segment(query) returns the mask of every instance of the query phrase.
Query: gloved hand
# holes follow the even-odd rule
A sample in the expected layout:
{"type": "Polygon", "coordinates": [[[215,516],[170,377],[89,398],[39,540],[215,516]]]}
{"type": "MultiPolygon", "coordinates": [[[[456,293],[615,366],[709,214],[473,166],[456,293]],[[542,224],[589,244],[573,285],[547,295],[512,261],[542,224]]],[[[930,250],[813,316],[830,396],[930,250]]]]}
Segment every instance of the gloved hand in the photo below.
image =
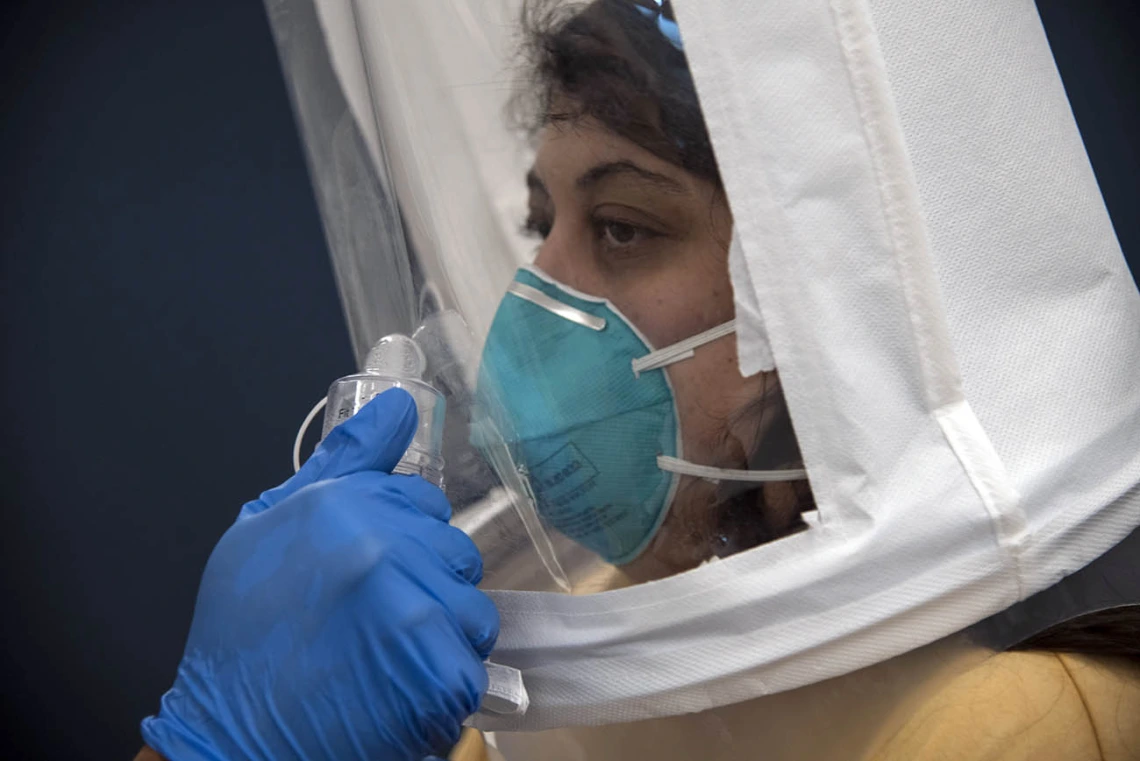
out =
{"type": "Polygon", "coordinates": [[[333,431],[294,477],[243,507],[237,521],[222,537],[205,567],[186,648],[172,689],[162,698],[160,713],[142,721],[144,741],[171,761],[259,759],[414,760],[442,751],[457,741],[463,720],[477,710],[488,683],[483,660],[492,649],[500,625],[494,604],[474,586],[482,575],[482,561],[471,539],[447,523],[451,509],[442,492],[417,476],[390,475],[418,426],[415,406],[408,394],[396,388],[381,395],[333,431]]]}

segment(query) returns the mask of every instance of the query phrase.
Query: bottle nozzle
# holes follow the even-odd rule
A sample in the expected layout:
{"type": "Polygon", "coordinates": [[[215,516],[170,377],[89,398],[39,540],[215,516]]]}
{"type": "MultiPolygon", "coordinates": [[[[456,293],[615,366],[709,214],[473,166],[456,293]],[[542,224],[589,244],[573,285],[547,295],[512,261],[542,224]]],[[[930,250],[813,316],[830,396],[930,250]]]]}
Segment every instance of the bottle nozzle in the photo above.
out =
{"type": "Polygon", "coordinates": [[[364,369],[366,373],[391,377],[421,380],[426,369],[426,359],[423,351],[412,338],[399,334],[393,334],[380,339],[369,352],[364,361],[364,369]]]}

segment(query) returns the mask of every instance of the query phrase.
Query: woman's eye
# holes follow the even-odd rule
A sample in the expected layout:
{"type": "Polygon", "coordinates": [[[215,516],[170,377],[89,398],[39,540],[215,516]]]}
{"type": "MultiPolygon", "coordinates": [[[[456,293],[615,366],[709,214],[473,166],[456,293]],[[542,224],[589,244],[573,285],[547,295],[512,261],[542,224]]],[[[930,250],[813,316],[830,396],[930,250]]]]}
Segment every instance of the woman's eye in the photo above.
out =
{"type": "Polygon", "coordinates": [[[630,223],[617,220],[599,220],[596,224],[597,235],[603,245],[613,248],[626,248],[641,242],[647,238],[652,237],[652,233],[646,229],[630,223]]]}
{"type": "Polygon", "coordinates": [[[637,228],[629,224],[621,222],[608,222],[604,224],[604,229],[608,242],[620,245],[625,245],[634,241],[638,232],[637,228]]]}

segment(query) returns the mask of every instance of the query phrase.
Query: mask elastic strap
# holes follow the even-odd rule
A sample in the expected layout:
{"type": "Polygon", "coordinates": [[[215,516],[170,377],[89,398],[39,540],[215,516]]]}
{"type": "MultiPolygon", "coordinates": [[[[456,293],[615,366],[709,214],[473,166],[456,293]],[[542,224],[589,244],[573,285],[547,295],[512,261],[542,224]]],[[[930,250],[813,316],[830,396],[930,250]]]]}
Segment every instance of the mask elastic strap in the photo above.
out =
{"type": "Polygon", "coordinates": [[[633,359],[631,364],[635,377],[639,377],[642,372],[661,368],[666,366],[694,356],[694,349],[734,332],[736,323],[734,319],[666,347],[652,352],[642,357],[633,359]]]}
{"type": "Polygon", "coordinates": [[[657,457],[657,467],[664,471],[698,477],[710,481],[773,482],[803,480],[807,478],[807,471],[802,469],[760,470],[726,469],[692,463],[675,457],[661,455],[657,457]]]}

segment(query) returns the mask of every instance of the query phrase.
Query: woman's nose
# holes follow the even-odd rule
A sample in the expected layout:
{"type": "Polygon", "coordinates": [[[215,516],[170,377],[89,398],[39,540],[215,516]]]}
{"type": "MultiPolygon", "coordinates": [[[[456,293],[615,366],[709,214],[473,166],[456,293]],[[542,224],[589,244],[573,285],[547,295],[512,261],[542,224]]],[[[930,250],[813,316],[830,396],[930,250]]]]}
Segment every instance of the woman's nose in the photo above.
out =
{"type": "Polygon", "coordinates": [[[571,274],[565,251],[567,247],[561,240],[566,236],[556,224],[550,231],[539,247],[537,255],[533,264],[544,273],[557,280],[570,284],[567,279],[571,274]]]}
{"type": "Polygon", "coordinates": [[[557,222],[539,248],[534,264],[537,268],[550,277],[559,282],[586,293],[596,293],[598,288],[597,277],[588,246],[588,241],[582,241],[569,226],[560,226],[557,222]]]}

